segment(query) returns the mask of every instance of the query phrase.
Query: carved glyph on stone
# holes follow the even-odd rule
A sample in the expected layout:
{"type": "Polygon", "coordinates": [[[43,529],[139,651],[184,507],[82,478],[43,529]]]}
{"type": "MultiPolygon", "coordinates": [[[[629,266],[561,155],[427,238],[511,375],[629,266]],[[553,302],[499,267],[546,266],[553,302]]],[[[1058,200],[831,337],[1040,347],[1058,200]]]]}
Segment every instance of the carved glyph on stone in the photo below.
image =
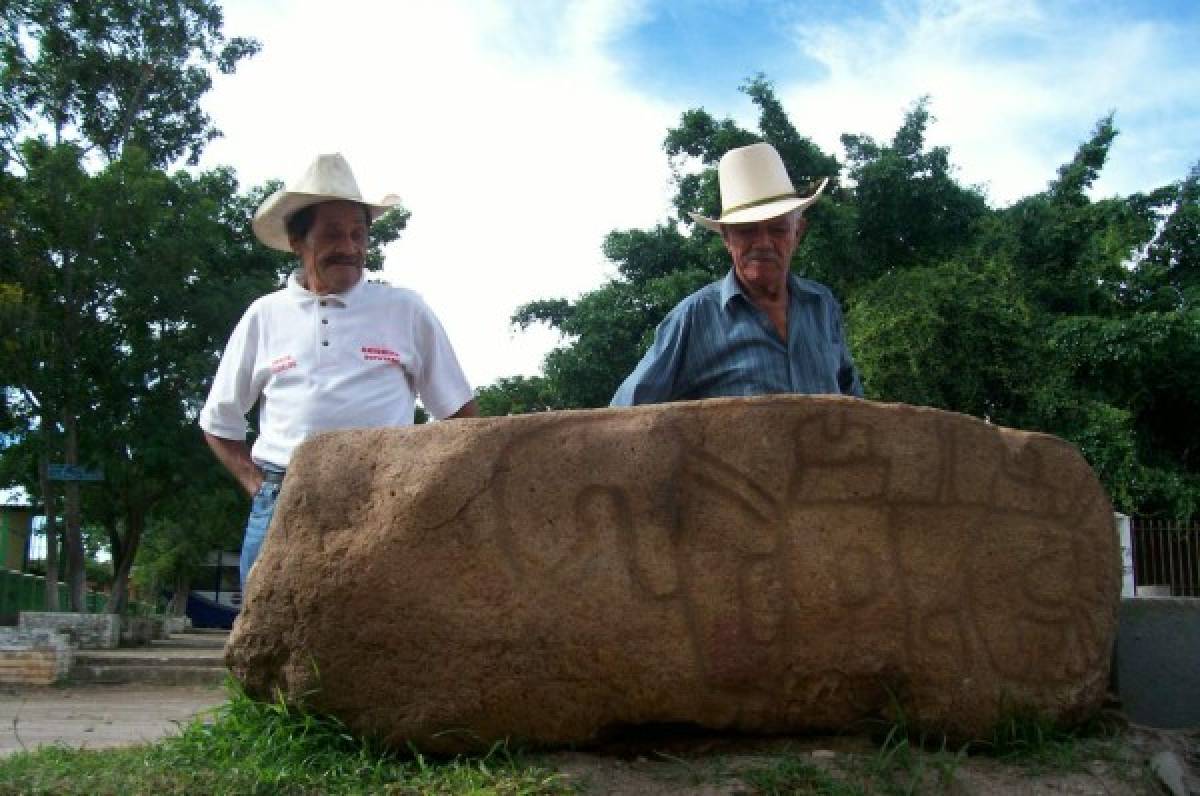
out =
{"type": "Polygon", "coordinates": [[[916,726],[963,736],[984,735],[1011,710],[1027,708],[1070,721],[1093,710],[1104,695],[1119,591],[1119,552],[1107,498],[1075,448],[1052,437],[1003,429],[952,413],[832,397],[774,396],[615,410],[570,412],[323,435],[298,450],[226,657],[250,692],[268,697],[276,687],[383,739],[447,752],[482,747],[502,737],[545,743],[586,743],[613,727],[667,722],[760,732],[844,729],[899,707],[916,726]]]}

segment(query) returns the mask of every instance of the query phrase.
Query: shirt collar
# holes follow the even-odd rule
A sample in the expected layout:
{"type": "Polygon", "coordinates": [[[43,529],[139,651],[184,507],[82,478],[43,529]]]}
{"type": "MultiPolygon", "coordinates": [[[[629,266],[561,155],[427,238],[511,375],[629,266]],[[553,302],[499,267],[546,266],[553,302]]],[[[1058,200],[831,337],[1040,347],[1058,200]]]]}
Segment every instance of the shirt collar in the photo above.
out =
{"type": "MultiPolygon", "coordinates": [[[[720,284],[720,299],[722,307],[728,307],[730,301],[736,296],[740,296],[745,300],[749,301],[737,279],[735,269],[731,268],[720,284]]],[[[789,296],[795,297],[799,299],[807,299],[815,296],[819,297],[820,293],[804,280],[789,272],[788,276],[789,296]]]]}
{"type": "Polygon", "coordinates": [[[313,293],[299,283],[299,277],[302,273],[302,269],[296,268],[288,277],[286,290],[293,299],[300,302],[305,302],[319,300],[331,301],[345,307],[350,306],[360,296],[367,281],[364,271],[356,284],[348,290],[341,293],[333,293],[324,295],[313,293]]]}

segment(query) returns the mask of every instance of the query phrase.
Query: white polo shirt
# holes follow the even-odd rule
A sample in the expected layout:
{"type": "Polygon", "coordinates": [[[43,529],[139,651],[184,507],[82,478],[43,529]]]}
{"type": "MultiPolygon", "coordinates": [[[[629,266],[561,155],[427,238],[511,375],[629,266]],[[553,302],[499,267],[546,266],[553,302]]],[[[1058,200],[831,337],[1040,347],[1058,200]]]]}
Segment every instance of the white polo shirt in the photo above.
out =
{"type": "Polygon", "coordinates": [[[247,433],[246,415],[261,395],[259,433],[251,451],[254,461],[286,468],[295,447],[314,433],[338,429],[411,425],[417,395],[432,415],[441,419],[458,411],[474,396],[442,327],[426,303],[413,291],[362,280],[342,294],[316,295],[302,287],[293,273],[285,288],[257,299],[246,311],[231,335],[199,419],[200,426],[213,436],[244,441],[247,433]]]}

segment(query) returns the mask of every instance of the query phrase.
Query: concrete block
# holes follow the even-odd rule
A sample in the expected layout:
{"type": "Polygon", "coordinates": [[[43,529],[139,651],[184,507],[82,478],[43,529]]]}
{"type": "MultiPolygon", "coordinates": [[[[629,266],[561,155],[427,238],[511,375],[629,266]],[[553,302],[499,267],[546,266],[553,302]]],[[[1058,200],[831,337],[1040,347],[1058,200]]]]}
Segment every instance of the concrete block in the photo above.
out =
{"type": "Polygon", "coordinates": [[[48,685],[65,680],[70,672],[73,659],[73,650],[69,639],[64,634],[42,630],[24,631],[18,628],[0,628],[0,684],[48,685]]]}
{"type": "Polygon", "coordinates": [[[75,646],[82,649],[114,649],[119,645],[120,637],[121,617],[115,614],[94,614],[67,612],[30,612],[22,611],[19,616],[19,628],[26,631],[41,630],[65,633],[75,646]]]}
{"type": "Polygon", "coordinates": [[[1117,641],[1117,674],[1119,694],[1127,715],[1134,722],[1160,728],[1200,727],[1200,633],[1200,599],[1157,597],[1134,597],[1121,599],[1117,641]]]}
{"type": "Polygon", "coordinates": [[[163,617],[122,616],[120,627],[120,641],[123,646],[144,646],[155,640],[166,638],[165,625],[163,617]]]}
{"type": "Polygon", "coordinates": [[[169,634],[166,628],[166,618],[158,615],[149,618],[151,625],[151,640],[162,640],[167,638],[169,634]]]}
{"type": "Polygon", "coordinates": [[[163,618],[165,633],[168,635],[184,633],[192,627],[191,618],[184,616],[168,616],[163,618]]]}
{"type": "Polygon", "coordinates": [[[120,642],[122,646],[139,646],[149,643],[150,638],[148,628],[144,618],[131,616],[122,616],[120,627],[120,642]]]}

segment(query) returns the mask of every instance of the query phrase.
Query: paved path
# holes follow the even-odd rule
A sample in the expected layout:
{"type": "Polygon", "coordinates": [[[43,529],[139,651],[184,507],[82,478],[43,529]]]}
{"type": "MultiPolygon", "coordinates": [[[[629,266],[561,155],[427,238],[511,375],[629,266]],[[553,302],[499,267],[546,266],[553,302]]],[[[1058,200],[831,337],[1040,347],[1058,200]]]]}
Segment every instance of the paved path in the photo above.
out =
{"type": "Polygon", "coordinates": [[[226,692],[219,686],[156,686],[131,684],[57,687],[0,686],[0,757],[45,745],[60,744],[73,748],[100,748],[148,743],[178,732],[179,724],[185,723],[198,713],[226,702],[226,692]]]}

